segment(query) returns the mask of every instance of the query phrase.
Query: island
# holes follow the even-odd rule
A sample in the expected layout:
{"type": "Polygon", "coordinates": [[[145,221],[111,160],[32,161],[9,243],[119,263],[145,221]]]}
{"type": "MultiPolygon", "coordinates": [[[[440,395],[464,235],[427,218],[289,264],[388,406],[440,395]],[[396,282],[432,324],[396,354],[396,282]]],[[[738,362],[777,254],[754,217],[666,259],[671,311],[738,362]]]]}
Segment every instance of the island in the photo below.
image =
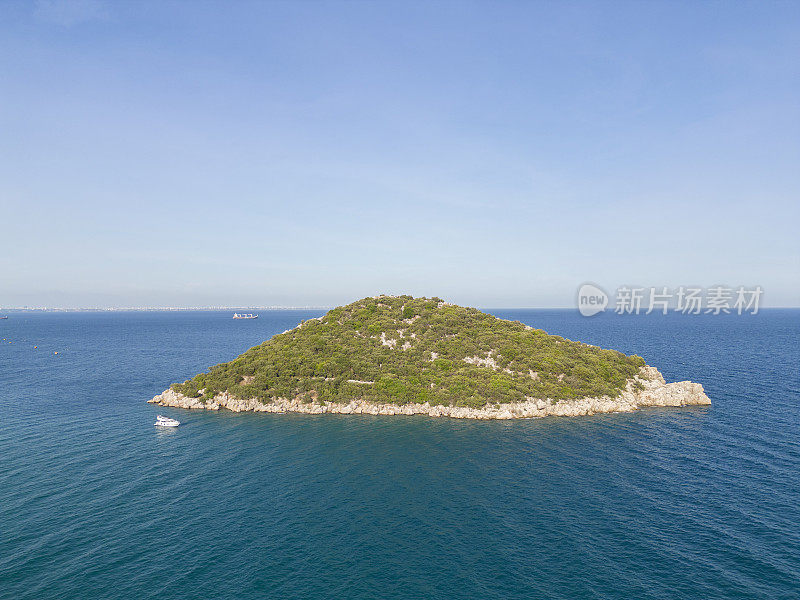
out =
{"type": "Polygon", "coordinates": [[[660,372],[640,358],[550,334],[517,321],[504,320],[481,311],[451,304],[437,298],[379,295],[336,308],[317,318],[308,320],[248,350],[232,361],[217,365],[185,382],[175,384],[149,401],[157,405],[193,409],[321,414],[423,415],[481,419],[504,419],[552,416],[574,416],[634,410],[644,407],[673,407],[711,404],[701,384],[688,381],[666,383],[660,372]]]}

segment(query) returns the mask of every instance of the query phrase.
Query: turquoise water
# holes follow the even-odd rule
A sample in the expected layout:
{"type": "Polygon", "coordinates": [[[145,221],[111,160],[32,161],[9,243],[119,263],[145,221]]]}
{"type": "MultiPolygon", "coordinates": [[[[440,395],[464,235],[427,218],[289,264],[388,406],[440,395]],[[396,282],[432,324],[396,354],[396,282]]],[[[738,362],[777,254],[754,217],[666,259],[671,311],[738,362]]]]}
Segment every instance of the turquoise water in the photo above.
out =
{"type": "Polygon", "coordinates": [[[756,316],[600,316],[585,320],[572,311],[493,311],[563,336],[642,355],[668,378],[701,381],[715,404],[710,408],[662,409],[590,417],[491,422],[405,417],[238,414],[158,409],[144,402],[166,387],[319,313],[273,311],[254,321],[233,321],[228,313],[12,313],[0,328],[0,478],[0,599],[55,598],[472,598],[489,599],[556,598],[797,598],[800,594],[800,386],[800,311],[766,311],[756,316]],[[180,429],[161,431],[152,426],[157,411],[182,420],[180,429]]]}

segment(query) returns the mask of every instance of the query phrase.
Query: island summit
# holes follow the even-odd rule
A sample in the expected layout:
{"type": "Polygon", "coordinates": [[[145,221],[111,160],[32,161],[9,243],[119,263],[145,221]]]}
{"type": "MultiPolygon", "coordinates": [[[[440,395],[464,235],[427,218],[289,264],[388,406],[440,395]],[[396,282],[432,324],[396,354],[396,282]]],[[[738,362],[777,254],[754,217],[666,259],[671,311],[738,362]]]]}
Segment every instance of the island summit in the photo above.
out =
{"type": "Polygon", "coordinates": [[[232,361],[218,365],[182,383],[176,384],[148,402],[171,407],[240,411],[361,414],[420,414],[461,418],[496,419],[583,415],[630,410],[651,406],[679,406],[711,404],[701,384],[686,381],[667,384],[657,369],[645,364],[644,358],[565,339],[515,321],[503,320],[475,309],[453,305],[436,298],[415,298],[407,295],[370,297],[331,310],[322,317],[309,320],[250,349],[232,361]]]}

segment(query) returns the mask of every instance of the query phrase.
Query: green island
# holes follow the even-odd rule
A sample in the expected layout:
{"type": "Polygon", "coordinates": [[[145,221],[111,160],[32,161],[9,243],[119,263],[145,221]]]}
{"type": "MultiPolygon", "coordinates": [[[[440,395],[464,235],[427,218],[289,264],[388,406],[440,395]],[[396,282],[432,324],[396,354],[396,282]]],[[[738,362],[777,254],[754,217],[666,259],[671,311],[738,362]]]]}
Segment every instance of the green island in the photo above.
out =
{"type": "Polygon", "coordinates": [[[500,319],[476,309],[448,304],[438,298],[415,298],[407,295],[370,297],[331,310],[321,318],[308,320],[294,329],[275,336],[227,363],[219,364],[189,380],[172,386],[173,390],[188,397],[209,401],[222,391],[240,399],[254,398],[267,403],[279,398],[296,398],[309,403],[347,403],[354,399],[381,404],[428,403],[432,405],[481,407],[489,403],[519,403],[527,398],[570,399],[618,395],[645,364],[644,359],[551,335],[522,323],[500,319]]]}
{"type": "Polygon", "coordinates": [[[660,372],[641,358],[563,338],[515,321],[504,320],[478,310],[449,304],[438,298],[382,295],[363,299],[332,310],[320,318],[311,319],[252,348],[230,362],[219,364],[183,383],[175,384],[148,402],[174,408],[312,414],[422,415],[480,419],[507,419],[552,416],[575,416],[635,410],[649,406],[671,407],[711,404],[701,385],[688,381],[666,383],[660,372]]]}

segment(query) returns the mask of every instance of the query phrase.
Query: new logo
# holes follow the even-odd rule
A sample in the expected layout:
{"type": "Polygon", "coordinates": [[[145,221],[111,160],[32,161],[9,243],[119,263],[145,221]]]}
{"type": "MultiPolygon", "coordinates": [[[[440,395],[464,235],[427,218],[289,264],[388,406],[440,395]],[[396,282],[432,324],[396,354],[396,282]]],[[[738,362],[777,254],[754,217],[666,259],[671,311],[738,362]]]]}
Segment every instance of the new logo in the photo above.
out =
{"type": "Polygon", "coordinates": [[[607,293],[596,285],[590,283],[586,283],[579,288],[577,297],[578,309],[581,315],[588,317],[592,316],[601,312],[607,307],[609,300],[607,293]]]}

